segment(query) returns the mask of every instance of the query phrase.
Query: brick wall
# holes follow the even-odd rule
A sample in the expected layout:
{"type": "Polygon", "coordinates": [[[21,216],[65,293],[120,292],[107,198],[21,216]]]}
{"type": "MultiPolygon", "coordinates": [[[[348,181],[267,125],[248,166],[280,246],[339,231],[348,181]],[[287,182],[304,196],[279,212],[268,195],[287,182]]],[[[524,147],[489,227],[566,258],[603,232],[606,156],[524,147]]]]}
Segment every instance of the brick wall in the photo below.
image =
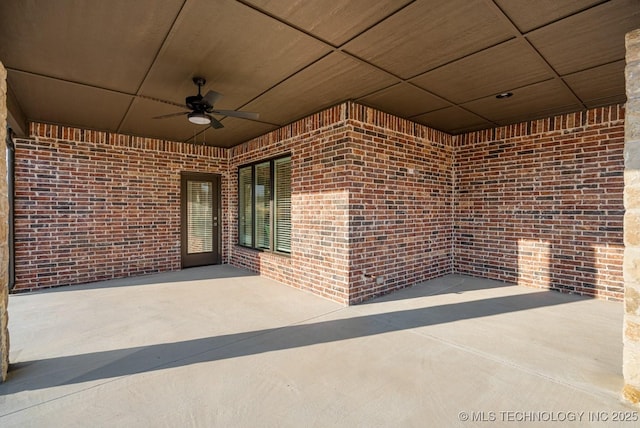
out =
{"type": "Polygon", "coordinates": [[[426,279],[455,272],[615,299],[622,298],[622,155],[624,131],[622,106],[613,106],[454,137],[354,103],[343,103],[228,150],[50,125],[31,124],[31,138],[16,141],[16,290],[80,283],[180,268],[179,186],[181,170],[222,174],[222,224],[223,262],[247,268],[284,283],[344,303],[355,303],[426,279]],[[292,252],[290,256],[251,250],[237,245],[238,166],[286,154],[292,156],[292,252]]]}
{"type": "Polygon", "coordinates": [[[554,289],[620,300],[623,294],[622,264],[623,250],[623,184],[624,111],[622,106],[612,106],[468,134],[457,138],[455,157],[456,196],[455,270],[461,273],[497,279],[529,286],[554,289]]]}
{"type": "Polygon", "coordinates": [[[230,260],[232,264],[250,269],[294,287],[312,292],[342,303],[348,303],[348,206],[349,178],[347,154],[350,150],[345,125],[346,105],[342,105],[321,112],[243,144],[230,149],[230,162],[234,184],[229,206],[233,217],[231,240],[232,248],[230,260]],[[290,256],[257,251],[234,245],[237,241],[237,194],[238,166],[284,154],[290,154],[292,165],[292,251],[290,256]]]}
{"type": "MultiPolygon", "coordinates": [[[[290,152],[292,159],[292,252],[290,257],[245,249],[237,246],[232,248],[231,263],[251,269],[287,284],[310,291],[343,303],[355,303],[377,295],[452,271],[452,137],[420,125],[352,103],[346,103],[327,110],[231,149],[230,160],[237,186],[237,168],[244,164],[290,152]]],[[[232,218],[237,219],[237,195],[233,195],[230,204],[232,218]]],[[[237,235],[234,222],[231,245],[237,235]]]]}
{"type": "Polygon", "coordinates": [[[365,107],[352,103],[349,122],[353,144],[353,181],[350,192],[350,300],[354,303],[429,279],[453,272],[452,251],[453,217],[452,194],[453,138],[447,134],[365,107]]]}
{"type": "MultiPolygon", "coordinates": [[[[229,192],[227,153],[222,149],[42,124],[30,124],[30,138],[16,140],[15,192],[16,291],[79,283],[180,269],[180,171],[223,173],[223,199],[229,192]]],[[[228,235],[228,216],[223,215],[223,228],[228,235]]],[[[228,245],[223,245],[223,259],[228,260],[228,245]]]]}

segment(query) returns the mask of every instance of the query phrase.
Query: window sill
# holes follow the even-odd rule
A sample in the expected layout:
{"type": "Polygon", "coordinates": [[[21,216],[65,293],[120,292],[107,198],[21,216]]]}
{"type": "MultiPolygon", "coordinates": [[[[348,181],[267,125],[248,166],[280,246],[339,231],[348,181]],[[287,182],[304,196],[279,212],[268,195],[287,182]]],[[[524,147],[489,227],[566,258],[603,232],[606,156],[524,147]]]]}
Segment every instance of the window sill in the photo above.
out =
{"type": "Polygon", "coordinates": [[[234,247],[238,249],[242,249],[257,253],[263,253],[282,257],[289,258],[291,257],[291,253],[287,253],[269,250],[263,249],[258,249],[251,247],[244,246],[239,244],[235,244],[234,247]]]}

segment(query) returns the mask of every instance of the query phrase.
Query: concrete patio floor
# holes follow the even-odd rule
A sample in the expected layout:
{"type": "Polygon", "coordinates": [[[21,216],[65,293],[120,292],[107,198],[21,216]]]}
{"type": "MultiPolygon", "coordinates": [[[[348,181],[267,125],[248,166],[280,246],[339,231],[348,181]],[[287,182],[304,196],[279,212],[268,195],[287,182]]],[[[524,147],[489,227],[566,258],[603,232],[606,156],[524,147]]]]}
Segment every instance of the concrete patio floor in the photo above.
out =
{"type": "Polygon", "coordinates": [[[245,427],[522,426],[533,419],[532,426],[640,426],[640,422],[613,422],[620,417],[638,420],[636,409],[621,403],[622,304],[513,286],[486,280],[450,274],[361,305],[347,308],[236,268],[225,265],[10,296],[11,368],[9,381],[0,385],[0,427],[195,426],[245,427]]]}

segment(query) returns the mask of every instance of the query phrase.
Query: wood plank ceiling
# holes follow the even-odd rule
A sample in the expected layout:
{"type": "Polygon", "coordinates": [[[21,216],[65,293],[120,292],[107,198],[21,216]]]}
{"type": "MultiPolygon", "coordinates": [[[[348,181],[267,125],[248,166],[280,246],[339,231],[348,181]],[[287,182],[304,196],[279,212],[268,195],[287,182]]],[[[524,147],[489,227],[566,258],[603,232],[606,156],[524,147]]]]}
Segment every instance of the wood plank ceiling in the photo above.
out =
{"type": "Polygon", "coordinates": [[[57,0],[7,0],[0,2],[0,60],[8,70],[10,118],[19,131],[27,119],[130,134],[229,147],[337,103],[350,99],[453,134],[625,101],[624,65],[624,33],[640,27],[640,0],[355,0],[136,0],[57,0]],[[225,95],[214,107],[259,112],[259,121],[217,116],[224,126],[223,130],[192,124],[183,116],[159,120],[152,117],[179,111],[185,97],[198,92],[191,79],[198,75],[208,79],[203,91],[214,90],[225,95]],[[497,93],[512,92],[511,98],[496,99],[497,93]]]}

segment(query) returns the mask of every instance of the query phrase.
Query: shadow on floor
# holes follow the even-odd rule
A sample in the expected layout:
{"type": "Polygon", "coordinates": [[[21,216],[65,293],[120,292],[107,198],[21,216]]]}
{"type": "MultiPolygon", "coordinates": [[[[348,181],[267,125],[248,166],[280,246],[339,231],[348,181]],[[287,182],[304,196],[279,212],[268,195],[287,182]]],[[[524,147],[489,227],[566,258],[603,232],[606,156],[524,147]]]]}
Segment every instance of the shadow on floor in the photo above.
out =
{"type": "MultiPolygon", "coordinates": [[[[22,362],[11,366],[9,381],[0,386],[0,396],[27,390],[35,390],[64,385],[101,380],[206,362],[228,359],[376,335],[476,318],[563,304],[580,301],[579,298],[562,298],[556,293],[544,291],[511,296],[499,297],[406,310],[285,326],[274,328],[145,346],[22,362]]],[[[337,316],[346,313],[339,309],[337,316]]]]}
{"type": "Polygon", "coordinates": [[[406,287],[386,291],[385,294],[359,304],[362,305],[374,304],[380,300],[387,301],[404,301],[409,299],[424,298],[447,294],[463,294],[476,291],[497,288],[501,288],[518,287],[514,284],[490,279],[482,278],[482,285],[478,287],[478,278],[467,275],[453,274],[448,274],[441,277],[438,277],[406,287]],[[414,289],[423,287],[420,293],[415,293],[414,289]]]}
{"type": "Polygon", "coordinates": [[[13,294],[23,294],[27,293],[32,294],[41,292],[50,293],[81,291],[101,289],[127,287],[162,284],[173,283],[183,283],[187,282],[244,277],[258,277],[259,274],[245,269],[239,268],[227,264],[225,265],[212,265],[199,267],[185,268],[177,271],[173,271],[130,277],[119,278],[89,283],[67,285],[28,292],[21,290],[15,290],[13,294]]]}

